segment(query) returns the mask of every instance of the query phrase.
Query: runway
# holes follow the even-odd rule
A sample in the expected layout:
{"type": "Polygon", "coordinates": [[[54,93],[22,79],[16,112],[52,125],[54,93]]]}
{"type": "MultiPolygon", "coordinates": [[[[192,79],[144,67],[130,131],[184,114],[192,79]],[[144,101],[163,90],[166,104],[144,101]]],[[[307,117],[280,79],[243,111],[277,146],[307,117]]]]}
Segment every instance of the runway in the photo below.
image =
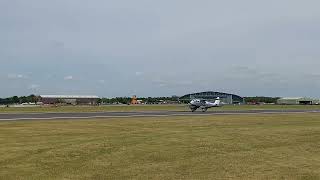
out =
{"type": "Polygon", "coordinates": [[[94,112],[72,113],[18,113],[14,114],[12,113],[4,114],[0,114],[0,121],[6,121],[29,120],[47,120],[64,119],[68,120],[75,119],[79,119],[102,118],[116,118],[139,117],[155,117],[178,116],[204,116],[227,115],[236,115],[253,114],[251,115],[258,114],[285,114],[308,113],[320,113],[320,110],[247,110],[243,111],[215,111],[203,112],[197,111],[199,112],[179,111],[162,111],[128,112],[94,112]]]}

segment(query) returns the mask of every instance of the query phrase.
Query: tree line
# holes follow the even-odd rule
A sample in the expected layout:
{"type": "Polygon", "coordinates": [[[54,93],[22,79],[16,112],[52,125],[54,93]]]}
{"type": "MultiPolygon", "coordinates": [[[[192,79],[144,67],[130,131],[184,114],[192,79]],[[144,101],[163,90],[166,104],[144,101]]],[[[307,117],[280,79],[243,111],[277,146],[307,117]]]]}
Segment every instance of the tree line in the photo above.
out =
{"type": "MultiPolygon", "coordinates": [[[[149,104],[155,104],[160,103],[164,101],[169,102],[179,102],[178,97],[174,96],[170,97],[139,97],[138,100],[140,100],[144,103],[149,104]]],[[[116,103],[125,104],[130,104],[132,99],[131,97],[116,97],[114,98],[104,98],[100,99],[98,103],[105,104],[118,104],[116,103]]]]}
{"type": "MultiPolygon", "coordinates": [[[[30,103],[36,103],[40,101],[40,97],[33,94],[32,94],[28,96],[14,96],[6,98],[0,98],[0,104],[5,105],[15,104],[30,103]]],[[[174,97],[139,97],[138,100],[140,100],[145,103],[150,104],[156,104],[164,101],[169,102],[178,102],[178,97],[172,96],[174,97]]],[[[98,104],[130,104],[132,99],[131,97],[116,97],[114,98],[102,98],[98,99],[98,104]]]]}
{"type": "Polygon", "coordinates": [[[246,103],[253,103],[251,104],[260,103],[275,103],[273,104],[277,103],[277,100],[281,98],[277,97],[268,97],[259,96],[255,97],[246,97],[244,98],[246,103]]]}
{"type": "MultiPolygon", "coordinates": [[[[32,94],[28,96],[14,96],[6,98],[0,98],[0,104],[7,105],[12,104],[33,103],[39,102],[40,98],[40,97],[33,94],[32,94]]],[[[163,101],[168,102],[179,102],[179,98],[177,96],[173,96],[171,97],[139,97],[138,99],[147,104],[155,104],[163,102],[163,101]]],[[[98,103],[101,104],[130,104],[130,103],[132,99],[131,97],[116,97],[114,98],[102,98],[98,99],[98,103]]],[[[245,97],[245,102],[254,104],[257,103],[276,103],[279,98],[280,97],[268,97],[258,96],[256,97],[245,97]]]]}
{"type": "Polygon", "coordinates": [[[23,96],[17,97],[19,96],[14,96],[6,98],[0,98],[0,104],[6,105],[13,104],[31,103],[35,103],[39,101],[39,97],[32,94],[28,96],[23,96]]]}

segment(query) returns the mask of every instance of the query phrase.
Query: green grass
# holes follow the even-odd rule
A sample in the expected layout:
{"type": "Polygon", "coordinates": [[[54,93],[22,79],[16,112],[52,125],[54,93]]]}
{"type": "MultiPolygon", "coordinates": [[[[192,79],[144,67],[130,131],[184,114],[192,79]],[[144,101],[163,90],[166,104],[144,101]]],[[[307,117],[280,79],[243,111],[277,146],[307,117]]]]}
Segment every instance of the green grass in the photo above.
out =
{"type": "Polygon", "coordinates": [[[320,179],[320,114],[298,114],[294,115],[260,115],[185,117],[130,118],[69,121],[62,120],[48,121],[30,121],[0,122],[0,179],[320,179]]]}
{"type": "MultiPolygon", "coordinates": [[[[129,105],[122,105],[118,106],[118,105],[114,106],[110,105],[111,106],[67,106],[53,107],[49,106],[35,107],[8,107],[10,108],[2,107],[0,109],[0,113],[34,113],[55,112],[93,112],[116,111],[189,111],[188,105],[129,105]]],[[[311,106],[297,105],[227,105],[222,107],[209,109],[209,111],[233,110],[261,110],[265,109],[269,110],[273,109],[284,110],[290,109],[294,110],[299,109],[320,110],[320,106],[315,105],[311,106]]]]}

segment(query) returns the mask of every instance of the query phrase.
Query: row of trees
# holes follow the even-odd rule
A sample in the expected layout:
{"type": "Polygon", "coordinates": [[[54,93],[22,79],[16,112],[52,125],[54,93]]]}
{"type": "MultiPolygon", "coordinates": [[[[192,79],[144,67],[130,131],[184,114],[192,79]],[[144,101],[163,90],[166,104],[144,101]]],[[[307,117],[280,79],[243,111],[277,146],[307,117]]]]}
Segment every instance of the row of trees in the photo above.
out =
{"type": "MultiPolygon", "coordinates": [[[[164,101],[169,102],[178,102],[178,97],[175,96],[171,97],[145,97],[137,98],[145,103],[150,104],[154,104],[159,103],[164,101]]],[[[99,103],[106,104],[114,104],[118,103],[125,104],[130,104],[130,103],[132,99],[131,97],[118,97],[114,98],[103,98],[99,100],[99,103]]]]}
{"type": "MultiPolygon", "coordinates": [[[[39,96],[36,96],[32,94],[32,95],[27,96],[23,96],[17,97],[19,96],[14,96],[6,98],[0,98],[0,104],[6,105],[13,104],[32,103],[34,103],[39,102],[40,98],[39,96]]],[[[117,97],[113,98],[104,98],[98,99],[98,103],[101,104],[119,104],[117,103],[124,104],[130,104],[130,103],[132,99],[131,97],[117,97]]],[[[141,100],[145,103],[152,104],[154,104],[159,103],[164,101],[169,102],[178,102],[178,97],[172,96],[174,97],[144,97],[138,99],[141,100]]]]}
{"type": "Polygon", "coordinates": [[[39,101],[39,97],[32,94],[32,95],[27,96],[23,96],[17,97],[19,96],[14,96],[6,98],[0,98],[0,104],[8,105],[9,104],[13,104],[30,103],[35,103],[39,101]]]}
{"type": "Polygon", "coordinates": [[[179,101],[179,97],[175,96],[171,96],[173,97],[154,97],[140,98],[138,98],[144,102],[151,104],[159,103],[163,101],[168,102],[177,102],[179,101]]]}
{"type": "Polygon", "coordinates": [[[256,104],[257,103],[276,103],[279,98],[280,97],[266,97],[260,96],[262,97],[245,97],[245,102],[248,103],[256,104]]]}
{"type": "MultiPolygon", "coordinates": [[[[27,96],[23,96],[17,97],[19,96],[14,96],[6,98],[0,98],[0,104],[6,104],[4,105],[12,104],[31,103],[35,103],[39,101],[39,97],[32,94],[32,95],[27,96]]],[[[178,102],[179,100],[177,96],[174,96],[170,97],[147,97],[137,98],[145,103],[150,104],[154,104],[159,103],[164,101],[169,102],[178,102]]],[[[118,103],[123,104],[129,104],[133,98],[129,97],[117,97],[115,98],[102,98],[98,100],[99,105],[100,104],[114,104],[118,103]]],[[[245,97],[245,102],[254,104],[257,103],[276,103],[279,98],[277,97],[245,97]]]]}
{"type": "Polygon", "coordinates": [[[129,104],[131,102],[131,98],[129,97],[118,97],[114,98],[103,98],[98,100],[98,103],[101,104],[101,103],[104,104],[114,104],[118,103],[125,104],[129,104]]]}

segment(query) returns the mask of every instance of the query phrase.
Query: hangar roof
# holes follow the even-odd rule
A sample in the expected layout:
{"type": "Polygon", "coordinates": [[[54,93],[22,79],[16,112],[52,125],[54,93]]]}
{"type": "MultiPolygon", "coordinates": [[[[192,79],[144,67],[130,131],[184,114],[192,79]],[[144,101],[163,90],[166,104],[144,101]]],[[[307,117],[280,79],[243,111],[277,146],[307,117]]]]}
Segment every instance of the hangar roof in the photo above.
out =
{"type": "Polygon", "coordinates": [[[307,99],[311,99],[313,98],[301,97],[286,97],[282,98],[279,99],[283,100],[298,100],[307,99]]]}
{"type": "Polygon", "coordinates": [[[233,94],[221,92],[211,91],[204,91],[206,92],[201,92],[188,94],[181,97],[184,97],[192,95],[213,95],[211,94],[220,95],[231,95],[240,97],[242,97],[234,94],[233,94]]]}
{"type": "Polygon", "coordinates": [[[196,97],[198,98],[211,99],[215,99],[217,97],[223,98],[228,96],[232,96],[233,99],[238,99],[240,101],[244,101],[244,98],[240,96],[233,94],[225,93],[221,92],[209,91],[205,91],[207,92],[203,92],[188,94],[180,97],[179,100],[189,100],[196,97]]]}
{"type": "Polygon", "coordinates": [[[284,98],[280,98],[283,99],[300,99],[304,97],[282,97],[284,98]]]}

